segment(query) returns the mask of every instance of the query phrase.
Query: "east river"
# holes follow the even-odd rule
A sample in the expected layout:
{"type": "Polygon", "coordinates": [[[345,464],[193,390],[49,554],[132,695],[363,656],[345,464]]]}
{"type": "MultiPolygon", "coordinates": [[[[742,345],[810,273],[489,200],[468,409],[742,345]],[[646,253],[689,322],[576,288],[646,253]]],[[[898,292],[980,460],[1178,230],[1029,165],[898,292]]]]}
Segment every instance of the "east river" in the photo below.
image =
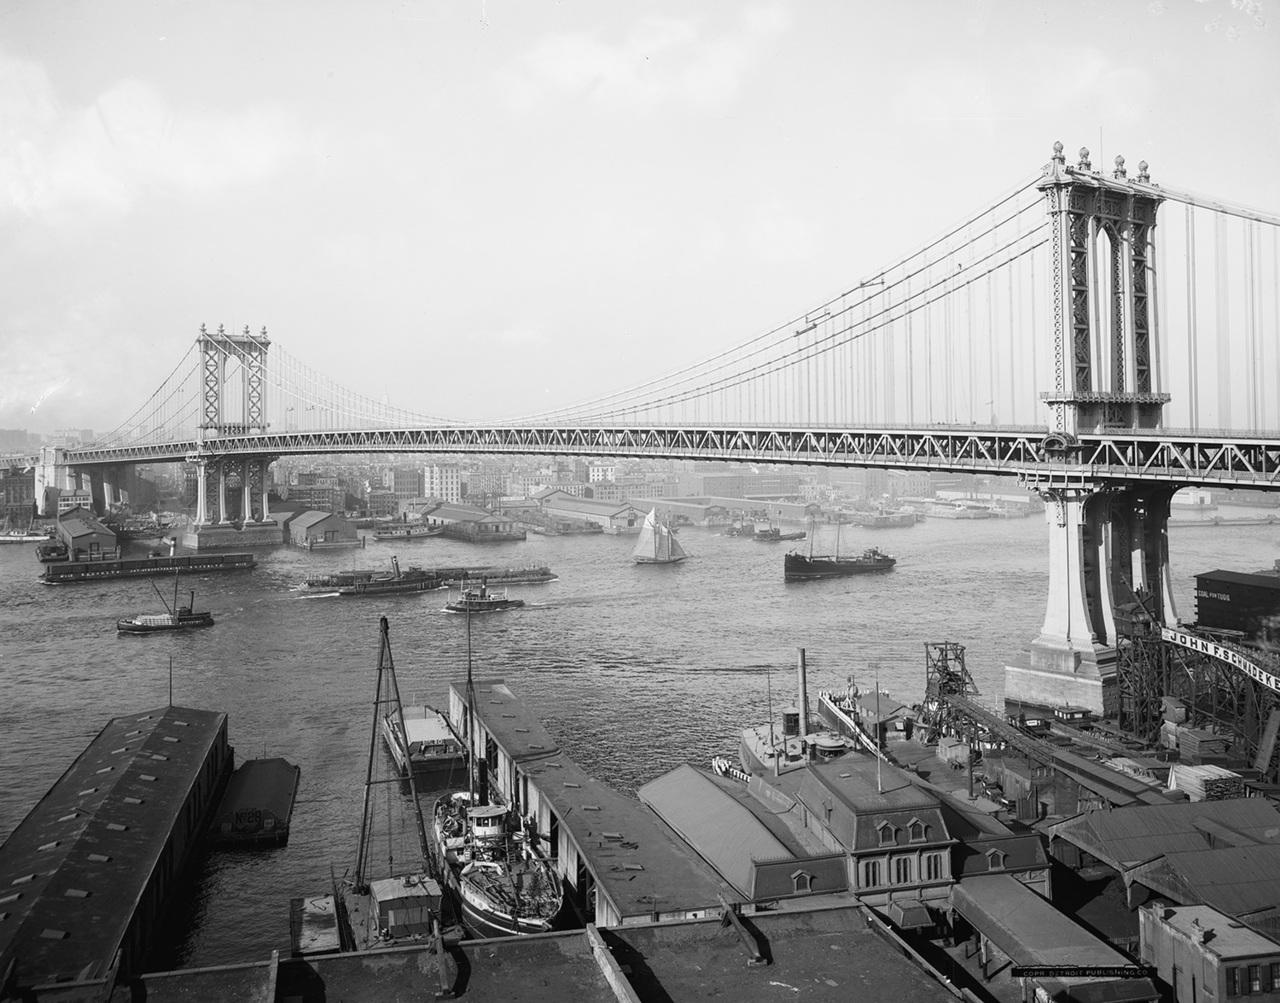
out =
{"type": "MultiPolygon", "coordinates": [[[[642,567],[630,562],[633,540],[613,536],[541,538],[483,549],[437,538],[318,553],[282,548],[260,551],[255,571],[183,579],[217,620],[213,628],[180,635],[116,636],[116,617],[160,606],[149,579],[49,587],[40,583],[32,546],[0,546],[0,839],[4,839],[111,717],[167,705],[170,661],[175,705],[226,711],[237,760],[278,754],[301,767],[301,783],[289,844],[277,850],[211,853],[179,922],[187,928],[169,963],[188,967],[267,959],[272,948],[289,951],[288,899],[329,889],[331,868],[342,874],[355,856],[369,743],[380,615],[387,615],[401,691],[443,706],[449,682],[466,678],[465,620],[442,612],[445,592],[365,599],[307,595],[297,588],[308,575],[356,567],[387,567],[393,552],[407,565],[548,563],[560,581],[510,590],[527,608],[473,620],[475,676],[504,678],[543,720],[564,751],[595,775],[628,792],[683,761],[703,765],[716,753],[736,751],[738,729],[793,699],[797,647],[806,648],[811,689],[843,685],[851,672],[865,688],[877,663],[882,687],[908,703],[924,692],[924,642],[948,640],[966,645],[967,664],[985,698],[1000,700],[1005,659],[1026,648],[1042,624],[1047,583],[1047,525],[1041,516],[1013,520],[927,521],[909,529],[844,532],[846,551],[876,544],[899,558],[890,574],[784,585],[781,559],[791,544],[762,544],[690,528],[680,536],[692,559],[678,566],[642,567]]],[[[1260,570],[1280,555],[1280,525],[1245,527],[1173,527],[1170,532],[1176,603],[1184,619],[1194,619],[1193,575],[1211,569],[1260,570]]],[[[1249,514],[1224,507],[1224,518],[1249,514]]]]}

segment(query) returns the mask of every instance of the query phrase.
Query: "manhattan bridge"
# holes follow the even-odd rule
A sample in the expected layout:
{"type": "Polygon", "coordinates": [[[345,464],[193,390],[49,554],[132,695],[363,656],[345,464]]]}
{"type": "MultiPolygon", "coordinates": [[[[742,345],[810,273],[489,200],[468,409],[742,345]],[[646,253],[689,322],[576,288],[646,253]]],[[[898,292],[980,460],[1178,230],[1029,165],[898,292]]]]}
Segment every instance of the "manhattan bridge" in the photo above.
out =
{"type": "Polygon", "coordinates": [[[1009,667],[1008,686],[1045,705],[1077,704],[1124,715],[1138,732],[1157,724],[1161,693],[1186,695],[1204,719],[1226,724],[1269,762],[1280,717],[1280,670],[1265,652],[1203,655],[1204,639],[1180,628],[1171,597],[1167,528],[1172,495],[1187,486],[1280,490],[1280,216],[1178,188],[1141,164],[1092,165],[1087,149],[1068,159],[1058,142],[1048,163],[918,249],[734,347],[670,373],[587,401],[504,421],[461,421],[387,405],[323,377],[260,330],[203,328],[167,378],[118,428],[91,445],[12,460],[35,466],[38,498],[45,486],[71,487],[89,479],[109,505],[126,465],[184,461],[199,468],[198,526],[265,523],[270,464],[282,456],[317,454],[445,453],[666,458],[920,470],[1011,476],[1044,499],[1049,527],[1049,591],[1044,625],[1023,664],[1009,667]]]}

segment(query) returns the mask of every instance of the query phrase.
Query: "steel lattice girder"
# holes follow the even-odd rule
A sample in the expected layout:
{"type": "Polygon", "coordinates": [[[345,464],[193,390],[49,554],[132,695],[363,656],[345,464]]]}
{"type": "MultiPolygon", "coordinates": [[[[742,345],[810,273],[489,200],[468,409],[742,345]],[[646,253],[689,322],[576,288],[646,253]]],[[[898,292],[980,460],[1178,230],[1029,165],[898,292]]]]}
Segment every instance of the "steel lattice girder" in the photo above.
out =
{"type": "Polygon", "coordinates": [[[68,450],[65,461],[79,465],[184,459],[188,454],[212,455],[374,453],[401,452],[624,456],[709,459],[1018,475],[1031,486],[1096,485],[1110,483],[1156,482],[1227,487],[1280,487],[1280,440],[1137,433],[1083,435],[1064,449],[1046,446],[1046,429],[932,428],[928,429],[722,428],[683,426],[509,426],[495,425],[222,435],[199,444],[196,440],[68,450]]]}

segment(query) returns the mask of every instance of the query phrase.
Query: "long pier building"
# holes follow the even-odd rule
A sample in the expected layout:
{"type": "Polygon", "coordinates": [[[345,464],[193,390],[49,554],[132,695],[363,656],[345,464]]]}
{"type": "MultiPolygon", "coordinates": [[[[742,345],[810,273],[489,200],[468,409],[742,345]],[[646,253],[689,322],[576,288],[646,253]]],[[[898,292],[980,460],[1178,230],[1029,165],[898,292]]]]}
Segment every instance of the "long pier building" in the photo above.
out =
{"type": "Polygon", "coordinates": [[[115,983],[138,974],[168,906],[169,897],[191,857],[232,768],[233,752],[228,743],[226,714],[172,706],[111,719],[0,847],[0,997],[68,1001],[106,999],[115,983]]]}

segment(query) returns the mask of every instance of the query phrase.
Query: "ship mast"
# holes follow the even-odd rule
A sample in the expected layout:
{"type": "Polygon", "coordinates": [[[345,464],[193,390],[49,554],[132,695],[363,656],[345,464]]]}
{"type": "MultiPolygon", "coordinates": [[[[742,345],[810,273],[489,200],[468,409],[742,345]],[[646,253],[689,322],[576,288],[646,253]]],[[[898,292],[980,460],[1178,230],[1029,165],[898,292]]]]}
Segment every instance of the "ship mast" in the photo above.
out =
{"type": "Polygon", "coordinates": [[[372,813],[370,809],[371,792],[375,782],[373,774],[383,704],[393,704],[399,735],[404,743],[408,780],[423,860],[430,860],[430,850],[417,792],[413,769],[408,757],[408,738],[389,639],[389,626],[385,616],[380,621],[380,643],[377,669],[378,671],[365,784],[361,832],[356,864],[355,886],[362,889],[367,883],[367,867],[372,835],[372,813]]]}

